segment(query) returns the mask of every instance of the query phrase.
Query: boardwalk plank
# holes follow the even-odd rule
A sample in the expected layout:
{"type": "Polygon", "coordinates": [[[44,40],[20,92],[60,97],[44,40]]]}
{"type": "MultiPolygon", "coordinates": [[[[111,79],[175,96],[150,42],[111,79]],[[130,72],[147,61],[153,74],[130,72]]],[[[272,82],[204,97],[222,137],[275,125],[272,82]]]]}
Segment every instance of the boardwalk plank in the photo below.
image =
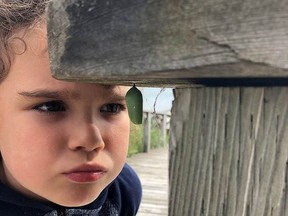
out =
{"type": "Polygon", "coordinates": [[[127,159],[127,162],[131,165],[138,175],[142,184],[143,190],[143,195],[142,200],[139,211],[137,216],[168,216],[168,148],[159,148],[151,150],[149,153],[141,153],[133,156],[127,159]]]}

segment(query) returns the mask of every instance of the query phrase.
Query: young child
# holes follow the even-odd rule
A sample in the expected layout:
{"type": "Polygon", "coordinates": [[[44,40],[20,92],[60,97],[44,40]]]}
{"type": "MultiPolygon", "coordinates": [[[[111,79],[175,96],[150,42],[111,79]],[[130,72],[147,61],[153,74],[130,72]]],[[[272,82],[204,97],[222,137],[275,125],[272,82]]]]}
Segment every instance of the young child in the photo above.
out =
{"type": "Polygon", "coordinates": [[[0,216],[15,216],[24,215],[28,216],[41,215],[49,216],[64,215],[106,215],[124,215],[131,216],[136,215],[141,199],[141,186],[138,178],[134,171],[125,163],[129,139],[129,132],[130,124],[125,99],[127,87],[67,82],[57,80],[51,77],[47,46],[45,11],[47,0],[0,0],[0,7],[0,97],[0,149],[1,155],[0,174],[0,216]]]}

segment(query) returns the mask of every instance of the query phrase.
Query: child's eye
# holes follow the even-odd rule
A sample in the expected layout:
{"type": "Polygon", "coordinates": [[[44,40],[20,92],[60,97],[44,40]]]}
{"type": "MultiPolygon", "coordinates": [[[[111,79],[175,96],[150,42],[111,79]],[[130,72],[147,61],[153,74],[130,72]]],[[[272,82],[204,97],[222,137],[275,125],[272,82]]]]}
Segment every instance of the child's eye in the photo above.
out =
{"type": "Polygon", "coordinates": [[[100,112],[112,114],[116,114],[122,111],[123,109],[124,111],[124,106],[122,104],[112,103],[111,104],[107,104],[101,107],[100,112]]]}
{"type": "Polygon", "coordinates": [[[66,109],[63,103],[64,102],[58,101],[51,101],[43,103],[42,103],[32,108],[35,110],[42,112],[62,112],[66,111],[66,109]]]}

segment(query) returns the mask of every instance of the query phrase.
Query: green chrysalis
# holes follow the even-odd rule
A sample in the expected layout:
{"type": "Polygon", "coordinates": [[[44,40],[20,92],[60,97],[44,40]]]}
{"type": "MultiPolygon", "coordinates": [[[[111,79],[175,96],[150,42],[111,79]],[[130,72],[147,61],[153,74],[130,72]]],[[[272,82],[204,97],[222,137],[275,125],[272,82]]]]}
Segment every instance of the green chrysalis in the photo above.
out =
{"type": "Polygon", "coordinates": [[[132,123],[133,122],[135,124],[142,124],[143,112],[143,99],[142,94],[140,90],[136,88],[135,83],[132,88],[129,89],[126,95],[126,102],[127,104],[129,117],[132,123]]]}

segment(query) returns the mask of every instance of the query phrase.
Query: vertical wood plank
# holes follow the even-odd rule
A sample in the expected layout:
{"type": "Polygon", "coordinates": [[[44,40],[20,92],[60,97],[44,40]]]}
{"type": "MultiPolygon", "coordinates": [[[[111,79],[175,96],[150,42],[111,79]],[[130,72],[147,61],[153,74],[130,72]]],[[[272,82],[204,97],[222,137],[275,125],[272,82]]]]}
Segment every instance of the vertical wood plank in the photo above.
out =
{"type": "Polygon", "coordinates": [[[152,115],[149,111],[148,113],[147,111],[146,116],[144,116],[144,137],[143,135],[144,142],[143,140],[144,144],[144,152],[149,152],[151,144],[151,121],[152,115]]]}
{"type": "Polygon", "coordinates": [[[283,216],[287,214],[288,176],[288,87],[220,87],[216,88],[200,87],[199,88],[181,89],[176,90],[176,98],[173,104],[170,137],[170,200],[169,215],[198,216],[232,216],[283,216]]]}
{"type": "Polygon", "coordinates": [[[166,137],[167,133],[167,115],[165,114],[160,115],[162,116],[161,125],[161,132],[162,142],[162,146],[165,146],[166,142],[167,143],[166,139],[167,135],[166,137]]]}

